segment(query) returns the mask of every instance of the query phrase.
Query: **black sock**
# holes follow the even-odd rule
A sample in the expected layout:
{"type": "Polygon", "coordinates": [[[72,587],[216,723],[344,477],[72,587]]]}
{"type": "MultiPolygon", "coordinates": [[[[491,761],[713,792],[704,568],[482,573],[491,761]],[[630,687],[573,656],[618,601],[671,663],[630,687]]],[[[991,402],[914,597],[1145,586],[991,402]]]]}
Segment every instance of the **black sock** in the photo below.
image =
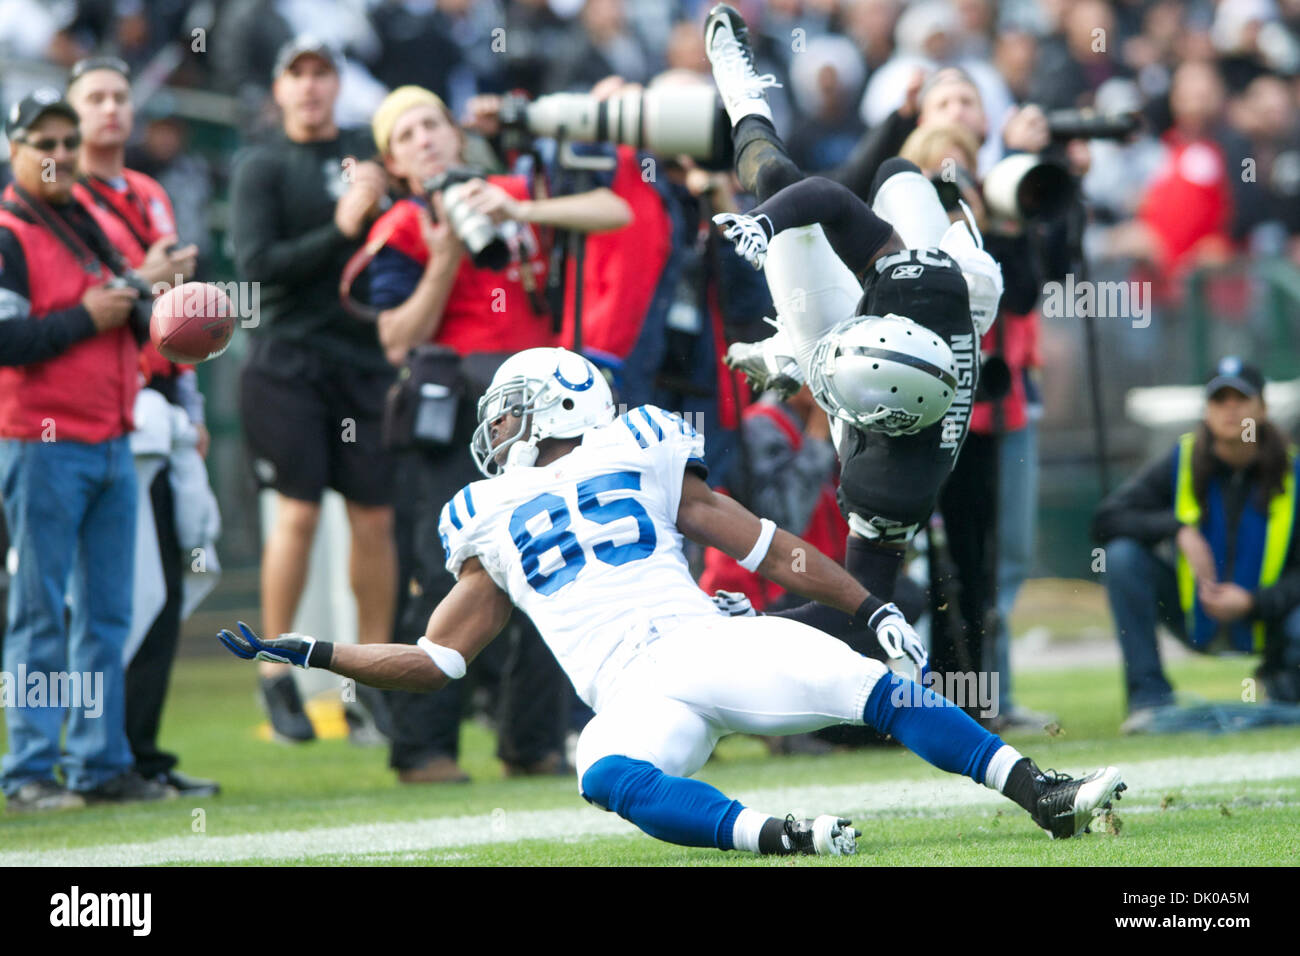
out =
{"type": "Polygon", "coordinates": [[[784,855],[789,853],[793,850],[784,839],[784,821],[773,816],[763,826],[760,831],[758,844],[760,855],[784,855]]]}
{"type": "Polygon", "coordinates": [[[1009,773],[1003,794],[1033,815],[1037,807],[1038,793],[1036,768],[1028,757],[1021,759],[1014,764],[1009,773]]]}

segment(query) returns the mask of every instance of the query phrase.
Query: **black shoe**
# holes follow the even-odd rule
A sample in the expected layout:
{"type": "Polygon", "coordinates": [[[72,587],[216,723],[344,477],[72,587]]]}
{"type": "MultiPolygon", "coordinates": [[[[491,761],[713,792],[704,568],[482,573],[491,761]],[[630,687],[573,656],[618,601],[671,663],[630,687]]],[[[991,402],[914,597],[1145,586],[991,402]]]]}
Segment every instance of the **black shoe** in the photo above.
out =
{"type": "Polygon", "coordinates": [[[155,775],[153,779],[161,785],[173,787],[181,796],[191,797],[214,796],[220,794],[220,785],[215,781],[191,776],[176,770],[172,770],[167,772],[155,775]]]}
{"type": "Polygon", "coordinates": [[[128,770],[92,789],[79,792],[88,804],[148,802],[176,798],[179,794],[173,787],[155,780],[147,780],[134,770],[128,770]]]}
{"type": "Polygon", "coordinates": [[[260,684],[262,700],[271,724],[273,735],[283,742],[298,743],[314,740],[316,736],[314,729],[304,709],[293,675],[288,673],[272,678],[261,678],[260,684]]]}
{"type": "Polygon", "coordinates": [[[1118,801],[1122,792],[1127,789],[1117,768],[1107,767],[1079,779],[1051,770],[1044,773],[1031,760],[1029,769],[1033,774],[1039,795],[1033,817],[1038,825],[1049,832],[1054,839],[1065,839],[1077,834],[1091,832],[1090,825],[1093,817],[1112,808],[1112,800],[1118,801]]]}
{"type": "Polygon", "coordinates": [[[790,848],[788,852],[806,855],[852,855],[856,853],[856,840],[862,833],[851,826],[850,820],[825,814],[814,819],[797,820],[791,815],[787,815],[784,824],[784,840],[790,848]]]}
{"type": "Polygon", "coordinates": [[[384,746],[390,742],[394,734],[391,715],[385,694],[380,689],[360,684],[354,684],[355,700],[344,704],[344,716],[349,729],[349,741],[359,746],[384,746]]]}
{"type": "Polygon", "coordinates": [[[86,805],[85,799],[79,794],[68,790],[51,780],[36,780],[24,784],[12,795],[6,799],[5,810],[10,813],[43,812],[80,808],[86,805]]]}

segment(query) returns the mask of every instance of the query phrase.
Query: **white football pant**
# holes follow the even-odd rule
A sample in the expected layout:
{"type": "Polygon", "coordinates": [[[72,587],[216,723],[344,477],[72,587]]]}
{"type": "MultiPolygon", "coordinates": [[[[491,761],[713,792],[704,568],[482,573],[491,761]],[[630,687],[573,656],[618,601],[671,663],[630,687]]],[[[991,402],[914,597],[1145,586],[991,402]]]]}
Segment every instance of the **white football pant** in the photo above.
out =
{"type": "Polygon", "coordinates": [[[838,724],[862,724],[865,704],[878,679],[888,671],[884,664],[856,653],[843,642],[802,623],[778,617],[718,617],[682,618],[685,623],[646,647],[605,696],[600,710],[581,733],[575,761],[579,780],[592,765],[606,756],[620,755],[650,763],[672,776],[689,776],[704,766],[719,739],[731,733],[784,735],[807,732],[838,724]]]}

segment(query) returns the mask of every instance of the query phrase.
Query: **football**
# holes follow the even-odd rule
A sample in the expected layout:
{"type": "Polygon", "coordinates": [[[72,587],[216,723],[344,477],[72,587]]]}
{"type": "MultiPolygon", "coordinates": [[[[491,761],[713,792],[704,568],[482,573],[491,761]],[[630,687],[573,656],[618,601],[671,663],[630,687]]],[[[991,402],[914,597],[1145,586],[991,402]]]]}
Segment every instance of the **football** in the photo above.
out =
{"type": "Polygon", "coordinates": [[[161,354],[170,361],[187,364],[200,363],[221,354],[230,343],[235,323],[234,309],[227,294],[216,285],[200,282],[189,282],[175,287],[155,299],[150,326],[151,341],[161,354]]]}

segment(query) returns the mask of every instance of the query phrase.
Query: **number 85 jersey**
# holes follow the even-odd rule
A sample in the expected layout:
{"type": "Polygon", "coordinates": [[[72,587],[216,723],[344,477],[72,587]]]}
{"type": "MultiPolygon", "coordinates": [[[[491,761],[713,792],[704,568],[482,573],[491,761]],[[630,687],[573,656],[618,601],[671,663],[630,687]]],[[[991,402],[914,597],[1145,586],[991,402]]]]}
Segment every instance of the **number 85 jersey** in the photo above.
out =
{"type": "Polygon", "coordinates": [[[717,616],[716,608],[691,577],[676,522],[686,468],[704,473],[704,439],[683,419],[653,406],[642,406],[584,433],[581,445],[545,466],[512,466],[500,476],[467,485],[443,507],[439,528],[449,571],[457,578],[465,561],[476,556],[492,579],[534,623],[581,696],[592,707],[658,619],[696,615],[717,616]]]}

